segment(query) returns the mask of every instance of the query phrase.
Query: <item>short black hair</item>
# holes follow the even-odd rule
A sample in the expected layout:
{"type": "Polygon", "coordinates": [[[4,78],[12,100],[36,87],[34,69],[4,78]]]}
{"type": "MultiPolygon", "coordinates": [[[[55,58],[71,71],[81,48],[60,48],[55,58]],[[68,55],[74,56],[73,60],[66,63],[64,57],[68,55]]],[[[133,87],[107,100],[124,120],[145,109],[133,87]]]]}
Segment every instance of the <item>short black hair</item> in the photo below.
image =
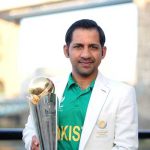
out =
{"type": "Polygon", "coordinates": [[[95,21],[88,19],[83,19],[79,20],[73,23],[68,29],[65,36],[65,41],[67,45],[71,45],[70,44],[72,40],[72,35],[74,31],[75,30],[79,28],[82,28],[89,29],[93,28],[97,30],[99,34],[100,43],[102,47],[104,46],[105,42],[106,38],[105,40],[105,36],[104,32],[100,26],[98,25],[97,24],[95,21]]]}

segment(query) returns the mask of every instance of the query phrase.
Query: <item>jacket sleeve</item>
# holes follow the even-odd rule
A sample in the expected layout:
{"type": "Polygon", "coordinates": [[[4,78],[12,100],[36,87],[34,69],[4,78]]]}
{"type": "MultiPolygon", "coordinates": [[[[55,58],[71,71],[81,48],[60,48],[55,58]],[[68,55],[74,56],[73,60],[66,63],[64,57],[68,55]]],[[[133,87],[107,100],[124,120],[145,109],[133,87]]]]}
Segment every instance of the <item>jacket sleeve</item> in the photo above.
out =
{"type": "Polygon", "coordinates": [[[114,150],[137,150],[138,148],[138,117],[137,108],[135,91],[133,87],[129,87],[129,88],[122,90],[124,91],[120,97],[120,101],[117,112],[116,117],[115,130],[115,134],[114,147],[111,149],[114,150]]]}
{"type": "Polygon", "coordinates": [[[35,134],[36,136],[36,133],[34,125],[33,120],[31,116],[32,115],[29,115],[28,120],[26,124],[24,129],[23,130],[23,140],[25,144],[25,148],[28,150],[31,150],[31,144],[32,138],[35,134]]]}

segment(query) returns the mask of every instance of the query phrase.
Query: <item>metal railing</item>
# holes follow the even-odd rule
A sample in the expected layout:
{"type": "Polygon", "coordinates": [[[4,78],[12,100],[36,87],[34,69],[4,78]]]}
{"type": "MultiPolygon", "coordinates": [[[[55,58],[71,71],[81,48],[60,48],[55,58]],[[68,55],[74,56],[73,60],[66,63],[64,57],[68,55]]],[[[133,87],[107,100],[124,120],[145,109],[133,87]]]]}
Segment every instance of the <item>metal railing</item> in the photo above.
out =
{"type": "MultiPolygon", "coordinates": [[[[22,133],[23,129],[21,128],[1,128],[0,131],[0,140],[22,140],[22,133]]],[[[145,139],[150,139],[150,130],[139,130],[139,131],[138,135],[140,140],[145,139]]]]}
{"type": "Polygon", "coordinates": [[[0,140],[22,140],[22,133],[23,129],[21,128],[1,128],[0,131],[0,140]]]}
{"type": "Polygon", "coordinates": [[[145,139],[150,139],[150,130],[140,130],[139,129],[138,136],[140,140],[145,139]]]}

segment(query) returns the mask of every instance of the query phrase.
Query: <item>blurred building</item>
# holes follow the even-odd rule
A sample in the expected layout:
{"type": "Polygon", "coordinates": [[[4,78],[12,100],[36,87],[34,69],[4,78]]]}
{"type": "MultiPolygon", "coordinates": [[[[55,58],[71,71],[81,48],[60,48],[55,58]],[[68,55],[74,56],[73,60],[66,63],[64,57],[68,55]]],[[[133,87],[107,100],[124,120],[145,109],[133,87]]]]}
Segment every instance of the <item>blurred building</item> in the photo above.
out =
{"type": "Polygon", "coordinates": [[[150,112],[149,107],[150,103],[149,98],[150,100],[150,41],[149,43],[150,35],[150,0],[135,0],[136,3],[138,8],[138,45],[137,64],[137,80],[136,89],[138,102],[139,120],[139,127],[142,128],[146,129],[150,129],[150,125],[149,127],[150,122],[150,118],[149,114],[150,112]]]}

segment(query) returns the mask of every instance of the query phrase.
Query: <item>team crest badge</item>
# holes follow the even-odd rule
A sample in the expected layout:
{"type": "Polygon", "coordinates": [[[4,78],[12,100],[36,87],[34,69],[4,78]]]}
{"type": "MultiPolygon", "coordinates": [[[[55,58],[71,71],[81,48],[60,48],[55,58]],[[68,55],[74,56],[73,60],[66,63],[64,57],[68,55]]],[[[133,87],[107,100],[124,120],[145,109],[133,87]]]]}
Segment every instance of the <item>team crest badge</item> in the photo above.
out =
{"type": "Polygon", "coordinates": [[[102,129],[106,128],[107,124],[107,122],[103,120],[99,120],[98,123],[98,127],[102,129]]]}

